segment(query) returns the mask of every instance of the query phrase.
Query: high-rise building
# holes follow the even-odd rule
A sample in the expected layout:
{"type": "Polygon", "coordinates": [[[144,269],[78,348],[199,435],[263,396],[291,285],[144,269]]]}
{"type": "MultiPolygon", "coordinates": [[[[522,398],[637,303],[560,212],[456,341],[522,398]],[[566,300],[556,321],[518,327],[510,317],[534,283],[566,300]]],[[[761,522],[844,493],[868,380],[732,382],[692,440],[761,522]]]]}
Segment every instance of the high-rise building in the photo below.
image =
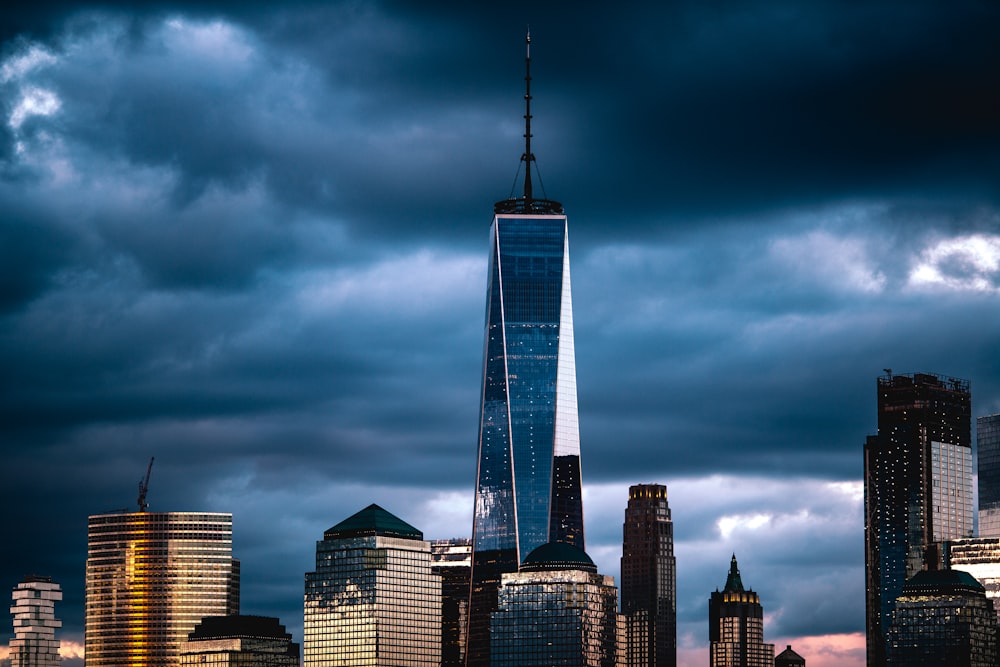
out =
{"type": "Polygon", "coordinates": [[[906,580],[924,568],[925,562],[935,569],[943,564],[942,542],[972,536],[973,510],[970,389],[968,381],[932,374],[888,375],[877,379],[878,434],[867,438],[864,449],[866,572],[866,623],[868,667],[883,667],[886,663],[885,638],[892,620],[892,610],[906,580]]]}
{"type": "Polygon", "coordinates": [[[626,622],[628,642],[628,664],[632,667],[672,667],[676,665],[676,563],[673,550],[673,527],[668,503],[666,486],[657,484],[642,484],[630,486],[623,530],[623,554],[621,560],[621,588],[622,610],[626,622]]]}
{"type": "Polygon", "coordinates": [[[892,620],[887,637],[887,664],[891,667],[995,667],[997,663],[997,624],[992,602],[986,598],[983,587],[968,573],[957,570],[925,570],[917,573],[905,583],[891,614],[892,620]]]}
{"type": "Polygon", "coordinates": [[[291,641],[291,636],[275,617],[234,615],[205,617],[195,628],[181,646],[179,666],[188,667],[300,667],[299,645],[291,641]]]}
{"type": "Polygon", "coordinates": [[[497,606],[497,590],[503,573],[514,572],[525,555],[548,541],[560,541],[584,549],[579,434],[567,221],[561,203],[533,196],[531,173],[534,156],[531,151],[530,35],[526,60],[525,166],[524,195],[495,203],[491,234],[478,459],[473,526],[473,553],[468,654],[468,665],[489,665],[489,615],[497,606]]]}
{"type": "Polygon", "coordinates": [[[63,625],[55,616],[55,602],[62,600],[62,592],[59,584],[52,582],[50,577],[28,576],[13,589],[10,611],[13,617],[14,637],[9,643],[9,658],[11,667],[59,667],[61,660],[59,653],[60,642],[55,636],[55,630],[63,625]]]}
{"type": "Polygon", "coordinates": [[[436,540],[431,542],[432,571],[440,575],[442,588],[441,613],[442,620],[441,637],[441,667],[462,667],[465,663],[465,652],[467,637],[468,609],[471,565],[471,541],[467,538],[455,538],[447,540],[436,540]]]}
{"type": "Polygon", "coordinates": [[[431,570],[431,548],[420,531],[377,505],[372,504],[326,531],[316,547],[316,571],[305,574],[303,657],[305,665],[315,667],[334,665],[384,667],[400,665],[438,667],[441,657],[441,577],[431,570]]]}
{"type": "Polygon", "coordinates": [[[598,574],[596,566],[584,551],[566,543],[551,542],[537,548],[526,556],[517,573],[504,573],[499,591],[498,608],[491,616],[491,663],[492,667],[559,666],[568,667],[616,667],[620,664],[617,644],[618,614],[617,590],[612,577],[598,574]]]}
{"type": "Polygon", "coordinates": [[[970,574],[984,587],[985,594],[993,603],[998,615],[998,622],[1000,622],[1000,537],[980,537],[978,538],[967,538],[948,542],[946,552],[946,566],[957,570],[961,570],[970,574]]]}
{"type": "Polygon", "coordinates": [[[189,512],[149,512],[142,511],[93,515],[88,520],[88,555],[86,569],[85,659],[88,667],[117,667],[127,665],[154,667],[177,665],[181,645],[203,617],[236,614],[239,610],[239,561],[232,556],[232,515],[227,513],[189,512]]]}
{"type": "Polygon", "coordinates": [[[764,644],[763,621],[763,610],[758,594],[751,589],[744,589],[735,554],[731,558],[731,566],[724,589],[710,594],[709,610],[710,667],[774,667],[774,644],[764,644]]]}
{"type": "Polygon", "coordinates": [[[1000,538],[1000,414],[977,417],[977,442],[979,509],[979,537],[1000,538]]]}

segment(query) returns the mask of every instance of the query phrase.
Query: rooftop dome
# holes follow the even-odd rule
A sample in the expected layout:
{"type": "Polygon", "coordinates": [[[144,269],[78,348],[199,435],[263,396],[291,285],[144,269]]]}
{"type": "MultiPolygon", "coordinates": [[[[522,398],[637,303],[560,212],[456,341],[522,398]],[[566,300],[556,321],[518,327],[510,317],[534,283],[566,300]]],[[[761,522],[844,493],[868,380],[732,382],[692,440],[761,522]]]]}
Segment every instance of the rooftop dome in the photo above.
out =
{"type": "Polygon", "coordinates": [[[561,542],[549,542],[538,547],[526,556],[518,571],[578,570],[597,573],[596,566],[590,557],[582,550],[572,545],[561,542]]]}

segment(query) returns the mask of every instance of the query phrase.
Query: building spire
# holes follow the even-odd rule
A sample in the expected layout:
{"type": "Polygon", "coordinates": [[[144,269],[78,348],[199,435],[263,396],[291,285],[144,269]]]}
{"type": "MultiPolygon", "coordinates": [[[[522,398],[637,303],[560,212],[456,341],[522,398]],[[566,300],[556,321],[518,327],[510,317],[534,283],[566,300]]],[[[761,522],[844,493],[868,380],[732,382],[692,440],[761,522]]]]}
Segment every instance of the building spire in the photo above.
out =
{"type": "Polygon", "coordinates": [[[525,141],[525,150],[521,158],[525,165],[524,196],[525,204],[530,208],[532,199],[531,164],[535,159],[531,151],[531,115],[530,106],[531,100],[530,85],[531,81],[530,70],[530,48],[531,40],[529,27],[526,33],[526,49],[525,102],[525,131],[524,135],[525,141]]]}
{"type": "Polygon", "coordinates": [[[735,592],[741,592],[745,591],[741,578],[735,554],[732,554],[731,565],[724,591],[735,592]]]}

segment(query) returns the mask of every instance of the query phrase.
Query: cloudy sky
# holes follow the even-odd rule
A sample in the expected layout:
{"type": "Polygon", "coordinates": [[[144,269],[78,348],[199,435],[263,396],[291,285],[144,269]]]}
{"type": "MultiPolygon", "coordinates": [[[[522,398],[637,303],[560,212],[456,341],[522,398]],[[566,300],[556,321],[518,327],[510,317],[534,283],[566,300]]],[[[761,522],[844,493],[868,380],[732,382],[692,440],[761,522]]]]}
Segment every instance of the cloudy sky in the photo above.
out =
{"type": "Polygon", "coordinates": [[[150,509],[232,511],[244,612],[278,616],[301,642],[303,578],[324,529],[374,501],[438,539],[471,534],[489,225],[494,201],[509,197],[523,147],[523,34],[532,26],[534,146],[545,194],[564,203],[569,215],[588,550],[603,572],[618,576],[622,518],[630,483],[666,483],[676,528],[680,662],[689,667],[707,663],[707,598],[724,581],[732,552],[766,608],[766,640],[794,646],[814,667],[863,665],[862,443],[875,428],[875,379],[885,369],[941,373],[971,380],[974,416],[1000,412],[1000,8],[993,2],[763,2],[575,4],[572,11],[530,3],[297,2],[272,5],[217,3],[39,2],[0,15],[0,511],[7,531],[0,554],[0,586],[9,591],[26,573],[48,574],[63,585],[64,652],[77,655],[82,641],[86,516],[131,505],[151,455],[150,509]]]}

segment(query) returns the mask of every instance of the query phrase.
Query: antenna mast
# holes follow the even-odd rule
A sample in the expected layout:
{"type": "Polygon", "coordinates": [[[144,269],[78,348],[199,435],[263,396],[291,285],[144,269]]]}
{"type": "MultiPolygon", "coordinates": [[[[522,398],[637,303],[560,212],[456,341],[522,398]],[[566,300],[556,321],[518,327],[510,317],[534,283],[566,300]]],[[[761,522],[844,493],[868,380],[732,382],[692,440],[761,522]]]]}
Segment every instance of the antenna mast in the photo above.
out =
{"type": "Polygon", "coordinates": [[[531,164],[535,158],[531,151],[531,117],[530,104],[531,100],[530,85],[531,81],[530,70],[530,45],[531,41],[529,28],[526,33],[526,72],[525,79],[526,87],[525,98],[526,108],[524,117],[525,121],[525,151],[521,158],[525,165],[524,196],[525,203],[529,208],[532,200],[531,164]]]}
{"type": "Polygon", "coordinates": [[[155,457],[151,457],[144,480],[140,479],[138,487],[138,500],[137,500],[139,511],[144,512],[149,507],[145,500],[147,494],[148,488],[152,465],[155,457]]]}

